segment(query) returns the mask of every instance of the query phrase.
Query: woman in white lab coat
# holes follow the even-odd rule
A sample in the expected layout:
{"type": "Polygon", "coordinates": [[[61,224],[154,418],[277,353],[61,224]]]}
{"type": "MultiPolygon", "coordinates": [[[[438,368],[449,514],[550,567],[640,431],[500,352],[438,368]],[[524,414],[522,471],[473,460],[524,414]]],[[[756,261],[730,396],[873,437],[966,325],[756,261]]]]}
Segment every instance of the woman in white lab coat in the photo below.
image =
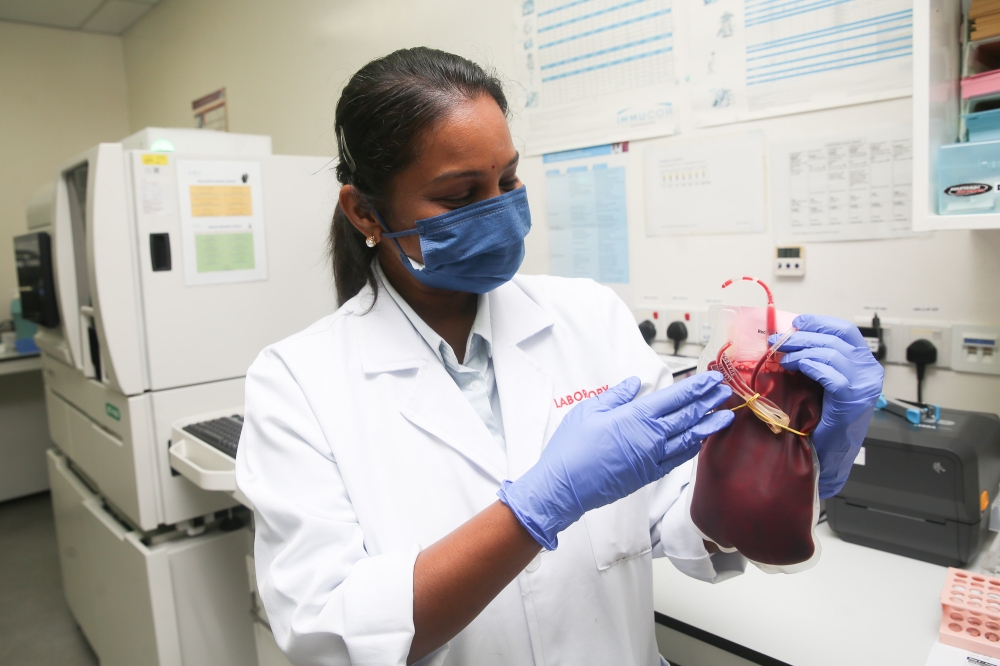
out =
{"type": "MultiPolygon", "coordinates": [[[[653,633],[651,557],[666,556],[686,574],[713,582],[742,571],[745,561],[737,554],[710,554],[691,524],[685,506],[691,459],[706,436],[728,425],[733,413],[717,409],[731,393],[713,372],[671,386],[671,376],[640,336],[628,308],[608,289],[588,280],[516,275],[531,221],[506,120],[507,104],[499,81],[463,58],[427,49],[410,49],[370,62],[349,81],[337,106],[341,190],[330,241],[340,309],[304,331],[262,351],[247,375],[246,419],[237,462],[238,485],[255,507],[257,581],[276,640],[294,664],[311,664],[660,664],[653,633]]],[[[839,488],[863,436],[882,377],[854,327],[836,320],[810,318],[791,362],[825,386],[824,420],[831,435],[816,443],[827,488],[839,488]]]]}

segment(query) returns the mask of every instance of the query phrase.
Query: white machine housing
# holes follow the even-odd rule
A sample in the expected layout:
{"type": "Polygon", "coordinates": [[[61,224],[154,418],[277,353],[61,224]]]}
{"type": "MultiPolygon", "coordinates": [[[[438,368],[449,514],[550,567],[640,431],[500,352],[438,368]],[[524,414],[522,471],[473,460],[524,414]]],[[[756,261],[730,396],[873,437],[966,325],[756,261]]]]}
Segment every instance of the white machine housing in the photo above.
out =
{"type": "Polygon", "coordinates": [[[187,415],[243,404],[243,375],[261,349],[334,311],[336,306],[325,246],[336,195],[327,157],[271,156],[269,138],[196,130],[166,130],[150,128],[118,143],[100,144],[67,163],[54,184],[53,262],[61,322],[58,330],[43,330],[35,338],[43,353],[50,426],[53,440],[111,507],[139,530],[152,530],[235,505],[232,497],[199,489],[171,470],[168,451],[171,424],[187,415]],[[187,285],[176,165],[179,159],[253,162],[259,165],[267,264],[267,279],[207,285],[187,285]],[[167,234],[171,261],[170,270],[153,270],[150,234],[167,234]],[[152,213],[143,205],[149,162],[157,162],[160,208],[152,213]],[[162,137],[184,152],[157,153],[154,161],[146,148],[162,137]]]}
{"type": "Polygon", "coordinates": [[[76,621],[104,666],[132,666],[139,664],[198,666],[243,666],[256,662],[256,632],[251,614],[253,598],[247,594],[244,561],[252,537],[246,527],[227,532],[210,528],[197,537],[150,539],[122,524],[103,505],[100,498],[77,476],[64,456],[50,449],[48,460],[53,507],[65,596],[76,621]]]}
{"type": "MultiPolygon", "coordinates": [[[[251,615],[251,591],[247,588],[245,560],[251,545],[251,532],[232,520],[233,495],[197,487],[170,467],[171,425],[190,421],[190,415],[242,406],[246,370],[262,348],[311,324],[336,308],[325,249],[336,195],[327,157],[271,156],[270,138],[205,131],[150,128],[117,143],[99,145],[66,163],[49,194],[40,194],[29,208],[29,219],[51,224],[55,284],[61,322],[57,329],[41,329],[35,339],[41,349],[50,435],[59,449],[48,452],[49,470],[64,587],[71,611],[104,665],[152,663],[160,666],[246,664],[257,661],[255,642],[271,636],[251,615]],[[266,279],[191,285],[186,278],[177,160],[251,162],[260,173],[258,217],[263,218],[267,268],[266,279]],[[160,259],[154,271],[152,234],[157,234],[160,259]],[[150,153],[152,146],[173,146],[175,153],[150,153]],[[162,261],[164,244],[169,250],[169,265],[162,261]],[[158,167],[151,186],[149,166],[158,167]],[[144,205],[155,194],[158,206],[144,205]]],[[[264,647],[274,653],[273,638],[264,647]]]]}

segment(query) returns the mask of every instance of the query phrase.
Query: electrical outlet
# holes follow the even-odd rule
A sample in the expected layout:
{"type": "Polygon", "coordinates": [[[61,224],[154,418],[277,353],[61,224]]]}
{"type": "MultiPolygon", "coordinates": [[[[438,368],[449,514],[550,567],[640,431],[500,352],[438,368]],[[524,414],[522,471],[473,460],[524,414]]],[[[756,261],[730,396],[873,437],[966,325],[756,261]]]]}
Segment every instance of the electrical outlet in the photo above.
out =
{"type": "MultiPolygon", "coordinates": [[[[889,318],[880,318],[880,326],[882,334],[882,342],[886,348],[886,356],[880,361],[884,363],[897,363],[901,361],[894,360],[900,356],[894,353],[894,328],[902,323],[900,320],[889,318]]],[[[872,315],[856,315],[853,322],[860,327],[865,327],[870,328],[872,325],[872,315]]],[[[866,337],[870,349],[875,346],[873,341],[866,337]]],[[[905,348],[902,358],[905,363],[905,348]]],[[[872,349],[873,353],[876,351],[872,349]]]]}
{"type": "MultiPolygon", "coordinates": [[[[933,343],[937,350],[937,362],[931,367],[942,368],[951,368],[953,355],[952,350],[952,324],[946,322],[934,321],[909,320],[894,318],[880,318],[883,343],[886,347],[886,356],[881,362],[895,364],[906,364],[906,349],[913,341],[923,338],[933,343]]],[[[856,315],[853,322],[860,326],[870,327],[872,323],[872,315],[856,315]]]]}
{"type": "Polygon", "coordinates": [[[942,322],[921,322],[908,322],[896,327],[897,334],[895,344],[899,357],[898,363],[906,363],[906,349],[913,342],[919,339],[925,339],[933,343],[937,350],[937,359],[935,364],[927,367],[951,368],[952,348],[952,328],[950,324],[942,322]]]}
{"type": "Polygon", "coordinates": [[[695,344],[702,345],[708,342],[703,333],[707,311],[704,307],[681,309],[675,306],[665,307],[644,307],[633,309],[638,323],[646,319],[653,322],[656,329],[656,335],[654,340],[673,344],[667,337],[667,328],[672,321],[680,321],[684,323],[688,332],[688,336],[684,344],[695,344]]]}
{"type": "Polygon", "coordinates": [[[952,368],[957,371],[973,373],[1000,375],[1000,328],[994,327],[970,325],[954,325],[952,332],[952,345],[951,350],[952,368]]]}

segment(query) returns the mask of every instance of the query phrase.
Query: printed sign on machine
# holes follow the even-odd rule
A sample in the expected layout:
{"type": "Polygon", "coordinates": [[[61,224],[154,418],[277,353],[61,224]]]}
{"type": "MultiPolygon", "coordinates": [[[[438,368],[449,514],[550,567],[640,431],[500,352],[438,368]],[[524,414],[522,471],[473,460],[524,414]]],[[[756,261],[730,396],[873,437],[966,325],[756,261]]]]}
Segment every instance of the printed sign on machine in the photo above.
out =
{"type": "Polygon", "coordinates": [[[184,255],[185,281],[188,286],[262,280],[267,279],[266,251],[262,207],[260,166],[258,162],[238,161],[178,160],[177,167],[184,255]]]}

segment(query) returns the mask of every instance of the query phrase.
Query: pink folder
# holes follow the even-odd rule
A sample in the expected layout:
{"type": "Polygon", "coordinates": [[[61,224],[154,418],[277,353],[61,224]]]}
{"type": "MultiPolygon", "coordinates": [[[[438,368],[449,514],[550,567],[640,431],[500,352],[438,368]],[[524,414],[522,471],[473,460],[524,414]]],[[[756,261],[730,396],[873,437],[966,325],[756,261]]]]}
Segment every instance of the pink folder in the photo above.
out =
{"type": "Polygon", "coordinates": [[[1000,70],[995,70],[966,77],[961,80],[961,93],[963,99],[968,99],[993,94],[1000,92],[1000,70]]]}

